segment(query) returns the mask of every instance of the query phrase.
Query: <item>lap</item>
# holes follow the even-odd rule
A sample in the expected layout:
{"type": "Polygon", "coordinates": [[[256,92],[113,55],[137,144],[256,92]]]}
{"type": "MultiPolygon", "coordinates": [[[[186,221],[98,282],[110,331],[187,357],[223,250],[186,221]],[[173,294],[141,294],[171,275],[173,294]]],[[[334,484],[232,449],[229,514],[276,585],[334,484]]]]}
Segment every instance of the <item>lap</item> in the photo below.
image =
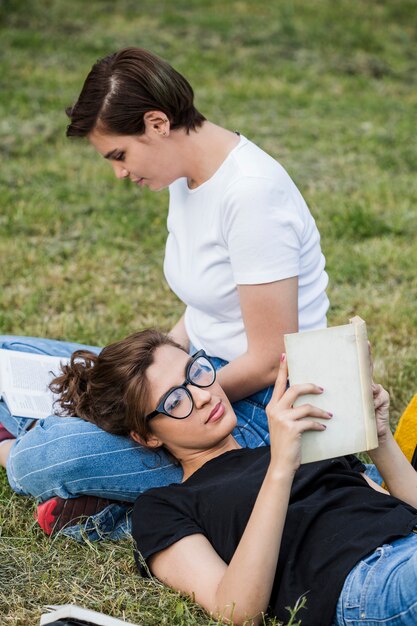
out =
{"type": "Polygon", "coordinates": [[[134,501],[141,492],[147,489],[171,482],[179,482],[182,477],[182,470],[173,464],[164,452],[156,453],[141,446],[128,437],[113,435],[104,431],[95,425],[75,417],[50,416],[44,419],[38,420],[34,427],[18,439],[10,452],[7,467],[9,481],[14,490],[19,493],[33,496],[42,501],[56,495],[65,498],[86,494],[124,501],[134,501]]]}

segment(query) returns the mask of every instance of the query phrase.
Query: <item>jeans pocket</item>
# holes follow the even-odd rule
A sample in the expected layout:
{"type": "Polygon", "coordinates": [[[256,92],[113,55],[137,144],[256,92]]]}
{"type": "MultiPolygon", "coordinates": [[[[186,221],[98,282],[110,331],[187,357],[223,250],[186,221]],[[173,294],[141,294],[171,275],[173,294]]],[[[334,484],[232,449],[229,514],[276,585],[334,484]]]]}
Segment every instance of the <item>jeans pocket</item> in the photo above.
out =
{"type": "Polygon", "coordinates": [[[345,605],[346,609],[358,609],[360,613],[366,614],[366,605],[370,590],[374,585],[378,587],[378,582],[377,578],[379,570],[383,567],[388,553],[392,548],[389,544],[378,548],[372,553],[359,562],[351,572],[348,578],[345,588],[345,605]]]}

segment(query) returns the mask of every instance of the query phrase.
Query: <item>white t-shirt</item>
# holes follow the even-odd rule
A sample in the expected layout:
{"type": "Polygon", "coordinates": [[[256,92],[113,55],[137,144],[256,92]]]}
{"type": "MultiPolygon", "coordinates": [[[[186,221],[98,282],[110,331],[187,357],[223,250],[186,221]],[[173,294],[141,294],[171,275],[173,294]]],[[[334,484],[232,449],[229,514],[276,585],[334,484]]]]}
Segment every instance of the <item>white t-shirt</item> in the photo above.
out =
{"type": "Polygon", "coordinates": [[[189,189],[186,178],[179,179],[171,185],[164,273],[169,286],[186,305],[185,324],[190,341],[196,349],[204,349],[209,355],[231,360],[247,351],[247,339],[241,313],[237,285],[267,283],[297,276],[299,280],[299,330],[326,327],[326,314],[329,303],[325,291],[328,281],[325,269],[325,260],[320,247],[320,236],[308,207],[292,180],[280,164],[242,135],[239,142],[212,177],[195,189],[189,189]]]}

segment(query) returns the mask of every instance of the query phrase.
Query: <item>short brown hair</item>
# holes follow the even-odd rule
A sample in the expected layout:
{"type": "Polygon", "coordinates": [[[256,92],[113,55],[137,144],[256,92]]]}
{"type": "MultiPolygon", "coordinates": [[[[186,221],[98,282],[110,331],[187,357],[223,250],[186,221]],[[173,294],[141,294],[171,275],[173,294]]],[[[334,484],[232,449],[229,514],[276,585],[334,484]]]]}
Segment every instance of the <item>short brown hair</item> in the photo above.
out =
{"type": "Polygon", "coordinates": [[[145,416],[149,410],[149,386],[146,371],[153,362],[155,350],[160,346],[168,345],[183,349],[166,334],[154,329],[149,329],[131,335],[104,348],[98,355],[88,350],[78,350],[72,354],[69,364],[62,366],[62,374],[54,379],[50,386],[51,390],[59,396],[57,403],[60,407],[59,413],[63,415],[77,416],[98,426],[104,430],[117,435],[128,435],[134,430],[145,442],[151,433],[145,416]]]}
{"type": "Polygon", "coordinates": [[[109,55],[97,61],[88,75],[76,103],[65,111],[71,120],[66,133],[67,137],[85,137],[96,128],[111,134],[122,135],[141,135],[145,132],[144,115],[147,111],[157,110],[162,111],[169,119],[172,130],[184,128],[188,133],[200,126],[206,118],[193,106],[194,94],[189,82],[165,61],[148,51],[140,48],[130,47],[109,55]]]}

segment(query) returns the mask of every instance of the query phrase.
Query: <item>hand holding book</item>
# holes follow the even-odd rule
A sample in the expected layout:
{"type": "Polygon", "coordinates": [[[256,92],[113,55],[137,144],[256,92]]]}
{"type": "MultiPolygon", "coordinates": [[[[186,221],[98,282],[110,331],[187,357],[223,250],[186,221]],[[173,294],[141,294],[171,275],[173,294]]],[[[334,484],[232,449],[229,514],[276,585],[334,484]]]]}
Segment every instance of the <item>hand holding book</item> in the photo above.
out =
{"type": "Polygon", "coordinates": [[[292,476],[299,467],[301,460],[301,440],[308,432],[316,432],[319,436],[326,428],[325,421],[330,419],[332,415],[323,409],[317,407],[315,400],[324,392],[320,386],[308,382],[287,387],[288,372],[286,356],[284,353],[281,357],[279,370],[271,400],[266,408],[270,436],[271,458],[271,467],[282,476],[292,476]],[[308,393],[313,399],[311,404],[302,401],[308,393]]]}
{"type": "Polygon", "coordinates": [[[306,431],[302,436],[301,449],[301,462],[305,463],[375,449],[378,445],[378,439],[372,388],[372,375],[365,321],[356,316],[352,319],[350,324],[323,329],[285,335],[285,340],[290,384],[314,383],[325,389],[321,395],[303,395],[295,400],[294,406],[310,404],[334,414],[325,432],[306,431]]]}
{"type": "Polygon", "coordinates": [[[372,383],[372,389],[377,431],[378,441],[381,442],[389,435],[391,435],[391,432],[389,420],[389,414],[390,398],[388,393],[380,384],[372,383]]]}

